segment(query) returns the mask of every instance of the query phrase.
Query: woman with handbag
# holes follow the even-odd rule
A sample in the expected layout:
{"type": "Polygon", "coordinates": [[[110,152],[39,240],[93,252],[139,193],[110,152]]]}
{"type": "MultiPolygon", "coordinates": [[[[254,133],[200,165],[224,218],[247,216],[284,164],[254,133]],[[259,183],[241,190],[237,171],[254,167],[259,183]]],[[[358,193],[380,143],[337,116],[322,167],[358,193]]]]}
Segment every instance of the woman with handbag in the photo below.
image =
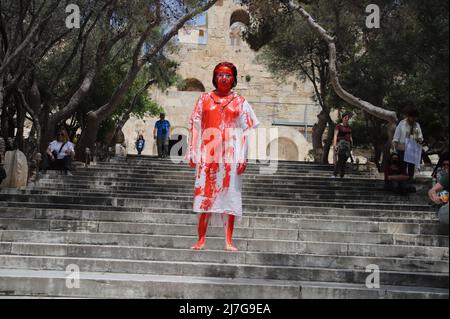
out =
{"type": "Polygon", "coordinates": [[[63,170],[65,174],[71,176],[72,174],[70,173],[72,160],[75,155],[74,144],[70,142],[68,134],[66,130],[62,129],[57,132],[56,139],[51,142],[48,147],[43,162],[43,168],[44,174],[48,169],[57,170],[63,170]]]}

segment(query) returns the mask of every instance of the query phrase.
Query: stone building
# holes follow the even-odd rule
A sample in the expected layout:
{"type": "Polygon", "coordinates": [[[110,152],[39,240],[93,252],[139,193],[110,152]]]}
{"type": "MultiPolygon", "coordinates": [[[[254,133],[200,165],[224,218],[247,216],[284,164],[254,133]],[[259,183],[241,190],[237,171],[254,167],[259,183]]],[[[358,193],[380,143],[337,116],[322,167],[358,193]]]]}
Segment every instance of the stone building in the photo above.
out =
{"type": "MultiPolygon", "coordinates": [[[[191,24],[180,30],[177,41],[177,51],[171,58],[179,62],[179,74],[185,81],[184,88],[171,88],[166,92],[150,91],[151,97],[163,106],[173,129],[171,144],[181,141],[181,145],[187,143],[189,119],[197,99],[201,92],[213,90],[212,71],[219,62],[230,61],[238,67],[238,84],[235,90],[245,97],[253,107],[257,116],[261,122],[260,128],[251,141],[250,158],[264,159],[266,155],[281,160],[306,160],[311,149],[311,129],[316,122],[320,107],[312,98],[313,90],[311,83],[292,78],[278,80],[261,64],[256,61],[256,54],[241,38],[242,32],[249,22],[249,14],[233,0],[222,0],[203,15],[199,17],[191,24]]],[[[154,124],[157,118],[148,118],[143,120],[130,119],[124,128],[128,153],[135,154],[134,142],[139,132],[143,133],[147,143],[143,155],[156,155],[156,146],[152,134],[154,124]]]]}

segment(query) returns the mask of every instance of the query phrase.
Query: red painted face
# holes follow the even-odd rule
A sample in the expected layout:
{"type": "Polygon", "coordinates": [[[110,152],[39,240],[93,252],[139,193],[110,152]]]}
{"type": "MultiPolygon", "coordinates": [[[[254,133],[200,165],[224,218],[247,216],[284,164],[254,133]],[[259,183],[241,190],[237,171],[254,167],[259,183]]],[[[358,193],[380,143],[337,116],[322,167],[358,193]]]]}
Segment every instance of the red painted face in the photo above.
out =
{"type": "Polygon", "coordinates": [[[215,74],[215,78],[217,85],[217,91],[222,94],[227,94],[232,90],[235,79],[233,73],[233,72],[230,68],[225,66],[222,66],[217,69],[215,74]]]}

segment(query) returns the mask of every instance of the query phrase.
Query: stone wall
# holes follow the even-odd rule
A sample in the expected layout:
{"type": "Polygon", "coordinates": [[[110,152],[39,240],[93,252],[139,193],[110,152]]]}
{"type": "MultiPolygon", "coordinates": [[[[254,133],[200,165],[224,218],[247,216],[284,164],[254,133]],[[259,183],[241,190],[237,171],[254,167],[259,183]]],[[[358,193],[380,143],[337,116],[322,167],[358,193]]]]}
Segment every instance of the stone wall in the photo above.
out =
{"type": "MultiPolygon", "coordinates": [[[[300,126],[280,127],[280,134],[286,136],[279,139],[280,159],[293,160],[304,160],[312,146],[308,143],[303,135],[305,123],[309,130],[316,121],[320,108],[312,99],[313,89],[311,83],[292,78],[287,78],[283,81],[275,79],[264,66],[256,61],[256,55],[244,41],[231,41],[236,31],[230,32],[230,24],[233,13],[243,9],[231,0],[224,0],[222,5],[216,5],[207,12],[206,19],[206,25],[200,25],[198,29],[206,30],[201,39],[194,39],[199,33],[195,31],[195,26],[190,26],[181,32],[183,36],[177,46],[177,52],[170,57],[180,63],[179,72],[180,76],[185,79],[193,78],[199,80],[208,92],[213,90],[212,77],[212,71],[219,62],[230,61],[238,68],[238,84],[235,90],[247,99],[253,107],[258,118],[261,122],[261,127],[266,129],[269,137],[269,129],[277,127],[273,125],[273,121],[304,123],[300,126]]],[[[168,92],[150,91],[151,97],[164,107],[169,121],[177,134],[187,134],[189,118],[200,92],[182,92],[172,87],[168,92]]],[[[135,154],[134,143],[138,133],[144,133],[147,144],[143,154],[148,155],[154,155],[156,150],[152,135],[153,126],[157,118],[141,120],[131,118],[124,128],[129,154],[135,154]]],[[[268,137],[264,149],[268,147],[271,142],[268,137]]]]}

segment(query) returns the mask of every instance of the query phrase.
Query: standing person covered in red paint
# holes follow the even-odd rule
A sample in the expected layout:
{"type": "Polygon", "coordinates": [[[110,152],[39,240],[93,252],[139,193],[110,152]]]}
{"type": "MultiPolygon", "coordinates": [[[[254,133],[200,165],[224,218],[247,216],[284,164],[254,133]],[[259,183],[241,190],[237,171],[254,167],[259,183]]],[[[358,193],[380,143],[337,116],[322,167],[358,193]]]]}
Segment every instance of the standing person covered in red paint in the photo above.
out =
{"type": "Polygon", "coordinates": [[[242,217],[242,199],[241,195],[242,183],[242,176],[247,166],[247,131],[258,126],[259,122],[253,110],[247,101],[232,90],[237,84],[237,69],[232,63],[224,62],[217,65],[213,74],[213,83],[216,89],[209,93],[204,93],[199,97],[190,121],[191,126],[189,150],[187,154],[191,168],[196,168],[196,177],[193,210],[200,215],[198,229],[199,240],[192,249],[199,250],[204,249],[208,224],[212,218],[220,216],[223,223],[225,234],[225,250],[230,251],[237,251],[232,242],[235,217],[242,217]]]}

